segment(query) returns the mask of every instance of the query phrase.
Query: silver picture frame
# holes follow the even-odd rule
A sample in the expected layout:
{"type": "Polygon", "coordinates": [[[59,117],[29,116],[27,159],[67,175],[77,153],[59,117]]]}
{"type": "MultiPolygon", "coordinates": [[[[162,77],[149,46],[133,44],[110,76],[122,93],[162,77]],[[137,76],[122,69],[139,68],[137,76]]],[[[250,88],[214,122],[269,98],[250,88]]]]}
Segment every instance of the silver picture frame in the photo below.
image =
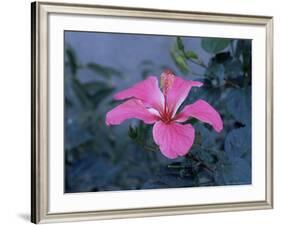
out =
{"type": "Polygon", "coordinates": [[[111,6],[74,4],[39,2],[34,2],[31,6],[31,23],[32,31],[31,35],[32,51],[32,114],[32,123],[31,176],[32,180],[31,187],[31,222],[36,223],[74,221],[107,219],[156,216],[201,213],[247,210],[268,209],[273,208],[273,18],[268,16],[238,15],[216,13],[200,12],[175,11],[144,8],[131,8],[111,6]],[[266,144],[265,148],[266,172],[265,192],[266,199],[262,201],[254,201],[235,203],[220,203],[196,205],[186,205],[143,208],[132,208],[116,210],[51,213],[49,212],[48,181],[48,122],[49,120],[48,111],[49,104],[48,83],[48,17],[50,13],[93,15],[116,17],[133,17],[152,19],[162,19],[180,21],[192,21],[224,23],[230,23],[240,25],[256,25],[265,27],[266,31],[266,55],[265,59],[266,67],[266,109],[266,127],[265,136],[266,144]]]}

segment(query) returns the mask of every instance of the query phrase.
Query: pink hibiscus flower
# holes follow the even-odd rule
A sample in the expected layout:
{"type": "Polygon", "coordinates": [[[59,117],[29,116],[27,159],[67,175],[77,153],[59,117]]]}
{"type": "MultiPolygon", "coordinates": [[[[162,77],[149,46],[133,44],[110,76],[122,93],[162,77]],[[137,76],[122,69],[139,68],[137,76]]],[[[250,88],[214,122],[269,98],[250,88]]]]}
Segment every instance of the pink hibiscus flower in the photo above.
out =
{"type": "Polygon", "coordinates": [[[124,90],[114,95],[115,100],[123,100],[128,99],[123,103],[114,108],[106,114],[106,123],[108,126],[113,125],[117,125],[128,119],[134,118],[142,120],[145,124],[154,124],[153,129],[153,138],[155,142],[159,147],[162,154],[168,158],[173,159],[187,154],[193,144],[195,135],[195,131],[191,124],[182,124],[180,123],[187,121],[191,116],[201,121],[209,124],[218,132],[222,131],[223,125],[221,117],[217,111],[205,101],[200,99],[192,104],[185,106],[180,112],[176,112],[187,96],[192,87],[198,87],[203,86],[201,82],[186,80],[174,75],[170,70],[166,70],[161,75],[161,91],[158,85],[157,77],[151,76],[127,89],[124,90]]]}

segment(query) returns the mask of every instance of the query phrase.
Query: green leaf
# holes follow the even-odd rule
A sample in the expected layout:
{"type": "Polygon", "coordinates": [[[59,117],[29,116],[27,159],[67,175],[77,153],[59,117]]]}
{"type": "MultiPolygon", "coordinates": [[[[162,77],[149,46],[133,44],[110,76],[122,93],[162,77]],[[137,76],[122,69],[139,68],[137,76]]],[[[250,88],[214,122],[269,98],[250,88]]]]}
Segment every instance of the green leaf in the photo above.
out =
{"type": "Polygon", "coordinates": [[[96,106],[98,106],[101,102],[104,99],[110,95],[115,89],[113,88],[106,88],[104,89],[103,89],[99,91],[95,94],[91,96],[92,103],[96,106]]]}
{"type": "Polygon", "coordinates": [[[223,173],[224,178],[227,184],[247,184],[251,183],[251,128],[247,126],[245,127],[231,130],[226,137],[224,147],[230,163],[230,167],[228,170],[224,170],[223,173]]]}
{"type": "Polygon", "coordinates": [[[206,51],[212,54],[215,54],[223,50],[229,45],[231,41],[230,39],[214,38],[202,38],[201,43],[201,47],[206,51]]]}
{"type": "Polygon", "coordinates": [[[238,157],[239,158],[245,158],[249,160],[250,162],[251,148],[251,129],[246,126],[246,127],[231,130],[227,135],[226,137],[224,147],[225,145],[225,150],[227,154],[230,158],[238,157]]]}
{"type": "Polygon", "coordinates": [[[73,48],[69,47],[67,47],[65,51],[67,62],[70,67],[70,68],[72,75],[75,75],[79,66],[78,60],[75,52],[73,48]]]}
{"type": "Polygon", "coordinates": [[[111,90],[115,88],[111,85],[105,82],[101,81],[92,81],[94,82],[90,82],[83,84],[83,85],[86,90],[88,94],[92,96],[101,91],[107,90],[111,90]]]}
{"type": "Polygon", "coordinates": [[[214,63],[210,64],[205,74],[205,76],[212,79],[212,84],[214,87],[224,85],[225,83],[224,76],[225,78],[225,70],[224,65],[213,62],[214,63]]]}
{"type": "Polygon", "coordinates": [[[241,59],[232,59],[234,60],[230,60],[226,62],[225,63],[225,75],[228,77],[226,78],[232,79],[239,78],[237,77],[243,76],[242,64],[240,60],[241,59]]]}
{"type": "Polygon", "coordinates": [[[189,71],[188,66],[186,62],[184,57],[181,55],[176,54],[173,50],[171,53],[171,56],[175,63],[183,73],[188,73],[189,71]]]}
{"type": "Polygon", "coordinates": [[[225,180],[227,183],[228,184],[236,184],[234,185],[241,184],[251,184],[251,165],[246,159],[240,158],[233,158],[231,161],[231,170],[226,172],[224,175],[225,180]]]}
{"type": "Polygon", "coordinates": [[[138,130],[131,126],[129,126],[128,135],[130,138],[135,139],[137,138],[138,134],[138,130]]]}
{"type": "Polygon", "coordinates": [[[236,120],[246,125],[250,125],[251,123],[251,91],[250,87],[245,89],[236,89],[231,91],[228,95],[226,100],[226,106],[227,110],[231,113],[236,120]]]}
{"type": "Polygon", "coordinates": [[[185,57],[188,59],[198,59],[198,57],[196,53],[192,51],[189,51],[185,52],[185,57]]]}
{"type": "Polygon", "coordinates": [[[70,99],[66,96],[65,97],[65,103],[66,107],[71,107],[73,105],[70,99]]]}
{"type": "Polygon", "coordinates": [[[71,83],[72,87],[73,90],[80,102],[83,107],[89,107],[90,105],[90,101],[84,88],[82,84],[76,79],[72,79],[71,83]]]}
{"type": "Polygon", "coordinates": [[[181,37],[177,37],[177,47],[179,50],[184,51],[184,45],[182,40],[181,37]]]}
{"type": "Polygon", "coordinates": [[[111,67],[105,66],[92,62],[86,65],[87,68],[93,71],[93,72],[106,78],[110,78],[114,75],[120,77],[122,77],[122,73],[119,71],[111,67]]]}
{"type": "Polygon", "coordinates": [[[84,89],[86,90],[87,94],[91,100],[92,104],[96,105],[95,106],[99,105],[102,100],[112,93],[115,89],[113,86],[107,83],[100,81],[93,81],[95,82],[90,82],[83,85],[84,89]]]}
{"type": "Polygon", "coordinates": [[[199,144],[201,148],[208,148],[208,149],[214,146],[215,146],[216,143],[217,133],[212,130],[208,129],[205,125],[201,123],[198,123],[194,125],[195,131],[196,129],[197,134],[196,137],[198,141],[199,137],[198,139],[199,136],[201,140],[199,140],[198,144],[199,144]]]}

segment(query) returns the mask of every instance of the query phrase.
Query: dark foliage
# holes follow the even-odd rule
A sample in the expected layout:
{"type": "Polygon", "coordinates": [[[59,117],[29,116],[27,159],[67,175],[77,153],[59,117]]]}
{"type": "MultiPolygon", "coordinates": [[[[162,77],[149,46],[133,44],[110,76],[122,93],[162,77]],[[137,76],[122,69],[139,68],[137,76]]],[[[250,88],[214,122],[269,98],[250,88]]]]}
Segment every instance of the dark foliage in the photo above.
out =
{"type": "MultiPolygon", "coordinates": [[[[115,81],[122,80],[124,76],[118,69],[92,62],[84,64],[80,63],[73,49],[67,45],[65,55],[65,192],[101,191],[162,188],[247,184],[251,184],[251,41],[211,38],[201,38],[201,47],[212,56],[206,65],[198,54],[188,50],[183,38],[178,37],[170,52],[175,63],[183,73],[187,80],[192,75],[204,83],[204,87],[193,90],[183,105],[191,103],[198,99],[204,99],[214,106],[223,118],[224,128],[220,134],[216,133],[211,127],[196,120],[186,121],[194,125],[196,132],[196,139],[189,154],[174,160],[170,160],[161,155],[152,138],[151,131],[152,127],[137,121],[130,121],[118,126],[108,128],[105,124],[105,115],[107,111],[115,106],[116,102],[112,101],[112,95],[116,90],[115,81]],[[78,77],[81,70],[88,70],[93,76],[99,78],[84,82],[78,77]],[[190,68],[190,64],[195,64],[203,68],[204,74],[194,74],[190,68]]],[[[154,63],[145,59],[141,65],[141,74],[143,78],[153,71],[154,63]]]]}

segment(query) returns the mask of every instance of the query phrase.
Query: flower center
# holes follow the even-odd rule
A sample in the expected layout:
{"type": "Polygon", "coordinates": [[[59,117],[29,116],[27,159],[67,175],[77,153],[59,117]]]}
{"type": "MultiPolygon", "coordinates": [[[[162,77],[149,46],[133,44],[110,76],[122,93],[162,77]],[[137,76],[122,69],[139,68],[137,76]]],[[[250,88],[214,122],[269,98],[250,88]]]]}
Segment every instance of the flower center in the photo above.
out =
{"type": "Polygon", "coordinates": [[[171,113],[168,111],[164,112],[166,111],[160,113],[161,120],[165,123],[168,123],[172,121],[172,113],[171,113]]]}

